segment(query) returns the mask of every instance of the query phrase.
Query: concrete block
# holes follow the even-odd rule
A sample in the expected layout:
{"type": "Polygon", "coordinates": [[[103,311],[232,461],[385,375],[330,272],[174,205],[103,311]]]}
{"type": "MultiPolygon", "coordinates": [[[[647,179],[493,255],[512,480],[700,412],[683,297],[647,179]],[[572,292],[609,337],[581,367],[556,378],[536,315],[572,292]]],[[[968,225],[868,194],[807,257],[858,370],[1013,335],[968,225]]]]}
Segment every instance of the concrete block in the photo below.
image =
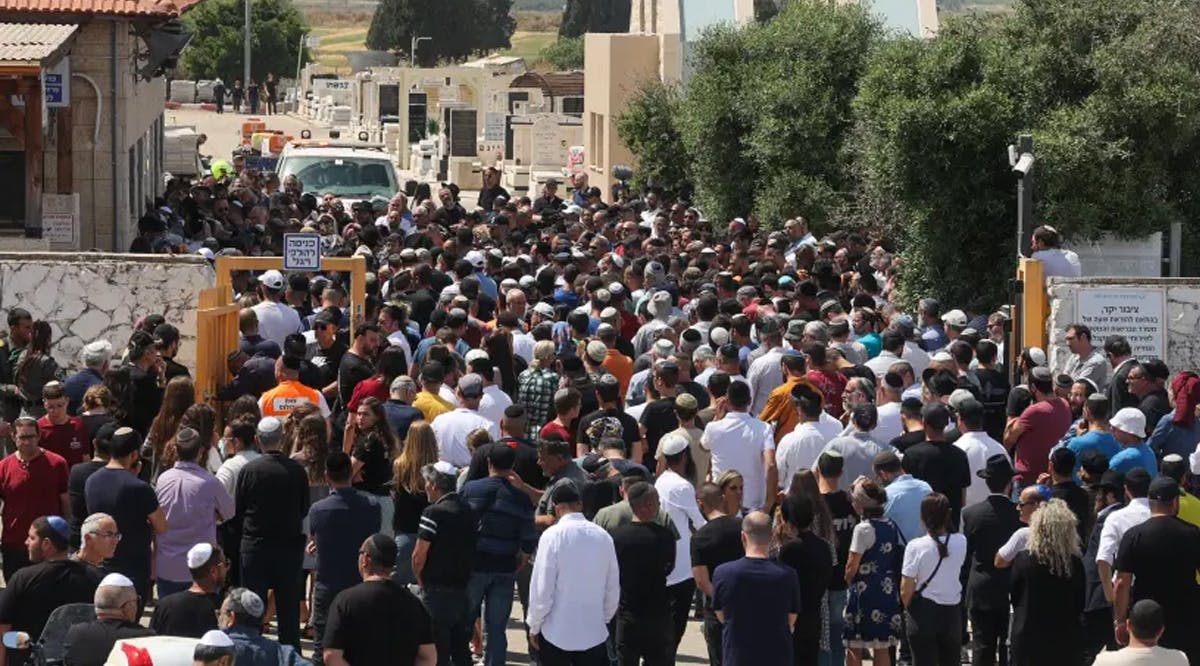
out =
{"type": "Polygon", "coordinates": [[[192,103],[196,101],[197,89],[196,82],[192,81],[183,81],[177,80],[171,82],[169,99],[173,102],[188,103],[192,103]]]}
{"type": "Polygon", "coordinates": [[[205,80],[199,80],[196,85],[196,102],[207,103],[215,102],[215,97],[213,91],[215,85],[215,81],[205,80]]]}

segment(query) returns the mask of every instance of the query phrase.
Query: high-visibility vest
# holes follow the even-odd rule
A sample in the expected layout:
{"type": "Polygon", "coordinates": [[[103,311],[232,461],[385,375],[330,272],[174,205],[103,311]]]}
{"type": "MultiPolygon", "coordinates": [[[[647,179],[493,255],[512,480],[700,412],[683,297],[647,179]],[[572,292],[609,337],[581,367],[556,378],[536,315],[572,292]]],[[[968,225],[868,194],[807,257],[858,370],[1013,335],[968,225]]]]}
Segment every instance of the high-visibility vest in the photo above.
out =
{"type": "Polygon", "coordinates": [[[304,385],[297,381],[284,381],[274,388],[264,393],[259,401],[263,417],[273,416],[280,418],[286,417],[299,406],[307,403],[316,406],[320,406],[320,396],[317,390],[304,385]]]}

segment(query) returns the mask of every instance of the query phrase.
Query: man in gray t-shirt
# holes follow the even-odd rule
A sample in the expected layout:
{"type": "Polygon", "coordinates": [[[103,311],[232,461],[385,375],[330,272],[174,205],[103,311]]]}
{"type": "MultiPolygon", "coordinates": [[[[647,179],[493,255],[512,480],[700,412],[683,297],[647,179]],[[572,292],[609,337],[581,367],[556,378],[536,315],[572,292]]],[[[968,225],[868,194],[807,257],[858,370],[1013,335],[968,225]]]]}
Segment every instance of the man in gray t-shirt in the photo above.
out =
{"type": "Polygon", "coordinates": [[[835,438],[826,445],[823,452],[833,451],[841,455],[844,460],[844,472],[838,483],[840,490],[848,490],[855,479],[860,476],[871,477],[873,472],[872,465],[876,454],[885,451],[895,451],[890,445],[878,443],[871,439],[870,432],[877,426],[878,416],[876,408],[873,404],[860,404],[852,409],[850,422],[853,429],[849,435],[835,438]]]}

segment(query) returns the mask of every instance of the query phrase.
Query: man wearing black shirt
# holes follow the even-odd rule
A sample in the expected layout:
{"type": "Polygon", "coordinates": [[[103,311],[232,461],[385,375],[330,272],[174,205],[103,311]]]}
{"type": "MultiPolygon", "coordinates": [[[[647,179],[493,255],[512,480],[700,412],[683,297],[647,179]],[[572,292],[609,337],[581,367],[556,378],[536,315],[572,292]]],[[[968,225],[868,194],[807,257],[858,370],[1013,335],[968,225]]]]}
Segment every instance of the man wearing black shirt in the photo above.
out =
{"type": "Polygon", "coordinates": [[[1130,369],[1128,376],[1128,389],[1138,400],[1137,408],[1146,416],[1146,437],[1151,434],[1163,415],[1171,411],[1170,399],[1164,385],[1169,376],[1168,368],[1162,360],[1151,358],[1130,369]]]}
{"type": "Polygon", "coordinates": [[[506,200],[510,198],[509,192],[500,185],[501,175],[498,169],[494,167],[487,167],[482,174],[482,188],[479,193],[478,202],[478,207],[481,208],[486,212],[490,212],[493,210],[495,199],[501,195],[506,200]]]}
{"type": "Polygon", "coordinates": [[[533,204],[533,213],[545,219],[559,216],[564,206],[564,201],[556,195],[558,187],[558,181],[554,179],[549,179],[544,183],[543,194],[533,204]]]}
{"type": "Polygon", "coordinates": [[[241,560],[241,582],[264,599],[269,589],[275,589],[278,611],[279,641],[300,649],[299,609],[301,589],[296,580],[296,573],[302,566],[305,541],[302,522],[308,511],[310,499],[307,475],[303,467],[282,452],[281,424],[276,417],[266,417],[259,422],[257,438],[264,455],[246,464],[238,476],[235,490],[236,518],[242,522],[241,560]]]}
{"type": "MultiPolygon", "coordinates": [[[[72,603],[92,603],[94,594],[103,576],[100,570],[81,562],[66,559],[70,529],[66,521],[58,516],[43,517],[34,520],[30,527],[26,542],[32,564],[17,571],[0,594],[0,633],[15,630],[28,633],[32,637],[39,637],[51,613],[60,606],[72,603]]],[[[16,664],[24,663],[25,651],[16,652],[0,647],[0,664],[8,663],[10,659],[16,664]]]]}
{"type": "Polygon", "coordinates": [[[405,587],[392,581],[390,576],[396,562],[397,552],[395,540],[383,534],[374,534],[359,548],[358,565],[363,582],[340,593],[334,601],[324,639],[324,663],[328,666],[391,664],[413,664],[417,666],[432,666],[438,661],[432,622],[421,602],[405,587]]]}
{"type": "Polygon", "coordinates": [[[68,479],[68,495],[72,514],[69,522],[71,526],[71,549],[78,549],[82,543],[81,530],[82,525],[90,513],[87,509],[85,486],[89,477],[108,463],[110,457],[109,448],[112,435],[119,426],[114,420],[100,427],[93,441],[93,459],[79,463],[71,467],[68,479]]]}
{"type": "Polygon", "coordinates": [[[137,476],[142,464],[139,457],[142,443],[141,435],[129,428],[124,427],[115,431],[110,442],[110,459],[106,466],[90,475],[85,484],[85,500],[89,511],[107,513],[115,519],[122,536],[116,547],[115,556],[106,563],[107,571],[121,573],[133,581],[140,597],[138,610],[139,616],[150,596],[151,558],[151,543],[155,535],[167,532],[167,521],[153,489],[137,476]]]}
{"type": "Polygon", "coordinates": [[[338,339],[338,325],[333,311],[323,310],[315,316],[313,326],[317,346],[311,361],[320,373],[319,386],[315,387],[324,393],[328,401],[332,402],[337,395],[337,384],[339,368],[348,346],[338,339]]]}
{"type": "MultiPolygon", "coordinates": [[[[1010,498],[1009,493],[1015,471],[1005,454],[996,454],[988,458],[985,468],[978,471],[977,475],[985,479],[990,494],[983,500],[964,509],[962,531],[967,541],[967,552],[965,558],[966,581],[964,595],[973,635],[972,666],[991,666],[1008,663],[1005,639],[1009,624],[1009,591],[1010,569],[994,567],[996,553],[1020,526],[1017,508],[1010,498]]],[[[1095,556],[1094,552],[1091,559],[1094,567],[1095,556]]]]}
{"type": "Polygon", "coordinates": [[[1063,447],[1051,451],[1050,458],[1049,472],[1051,479],[1051,489],[1053,497],[1064,500],[1077,519],[1077,530],[1080,536],[1080,543],[1085,545],[1090,534],[1092,519],[1091,501],[1088,492],[1074,482],[1073,475],[1076,464],[1076,454],[1068,448],[1063,447]]]}
{"type": "Polygon", "coordinates": [[[224,580],[228,564],[220,548],[211,544],[203,543],[192,547],[187,554],[187,563],[194,582],[189,589],[170,594],[158,601],[150,621],[150,626],[158,635],[165,635],[200,638],[209,630],[217,629],[217,595],[224,580]]]}
{"type": "Polygon", "coordinates": [[[116,642],[120,640],[155,635],[154,631],[138,624],[134,615],[137,607],[137,595],[132,581],[120,574],[110,574],[101,581],[94,594],[94,606],[97,620],[74,625],[67,632],[64,645],[65,664],[72,666],[103,666],[116,642]]]}
{"type": "Polygon", "coordinates": [[[466,666],[472,664],[469,645],[473,628],[473,619],[466,590],[472,567],[478,522],[470,506],[455,492],[457,469],[445,462],[425,465],[421,470],[427,496],[432,502],[422,514],[412,558],[414,575],[422,590],[422,596],[433,622],[438,655],[440,662],[466,666]]]}
{"type": "Polygon", "coordinates": [[[626,453],[640,464],[645,456],[640,456],[636,445],[642,440],[638,422],[620,406],[620,384],[616,377],[607,373],[602,375],[596,386],[596,393],[600,408],[580,418],[577,433],[577,441],[595,447],[600,442],[591,440],[588,429],[595,420],[605,417],[616,418],[621,425],[621,437],[626,445],[626,453]]]}
{"type": "Polygon", "coordinates": [[[836,561],[834,565],[836,574],[830,578],[828,586],[828,601],[826,610],[830,629],[830,654],[840,654],[842,650],[842,628],[844,624],[843,612],[847,603],[848,583],[840,572],[844,572],[854,529],[859,519],[846,491],[839,488],[844,471],[844,458],[824,453],[818,457],[818,487],[829,510],[832,523],[836,561]]]}
{"type": "Polygon", "coordinates": [[[317,566],[313,591],[312,614],[314,657],[319,664],[322,651],[322,642],[330,605],[338,593],[356,584],[359,578],[357,568],[357,546],[379,528],[381,517],[381,507],[351,487],[352,470],[350,456],[340,451],[333,451],[327,458],[325,476],[330,492],[329,496],[314,503],[308,513],[310,539],[308,547],[309,552],[317,555],[317,566]]]}
{"type": "Polygon", "coordinates": [[[741,538],[741,519],[736,516],[728,516],[722,512],[723,498],[719,486],[710,482],[702,484],[698,492],[701,509],[708,522],[693,535],[690,543],[692,570],[698,589],[704,594],[704,617],[703,632],[711,666],[721,666],[723,662],[722,627],[711,607],[712,586],[711,579],[712,573],[719,565],[741,559],[744,555],[744,547],[741,538]]]}
{"type": "Polygon", "coordinates": [[[371,324],[361,324],[356,328],[353,344],[341,360],[337,374],[337,387],[340,409],[344,411],[351,398],[354,388],[362,381],[371,377],[374,373],[373,359],[380,344],[380,332],[378,326],[371,324]]]}
{"type": "Polygon", "coordinates": [[[888,444],[902,454],[906,453],[908,448],[925,440],[924,427],[921,417],[921,412],[923,405],[918,398],[907,398],[902,401],[900,413],[904,433],[892,439],[888,444]]]}
{"type": "Polygon", "coordinates": [[[629,488],[625,494],[634,514],[633,522],[619,526],[611,531],[620,573],[620,599],[616,621],[616,642],[620,664],[639,664],[643,659],[646,666],[665,666],[673,663],[673,648],[666,580],[675,563],[675,539],[671,531],[655,522],[660,503],[654,485],[640,481],[629,488]]]}
{"type": "Polygon", "coordinates": [[[1197,621],[1200,617],[1200,588],[1195,581],[1200,565],[1200,529],[1177,518],[1181,492],[1177,482],[1168,476],[1160,475],[1151,483],[1148,494],[1151,516],[1148,520],[1129,529],[1121,540],[1117,556],[1113,606],[1117,641],[1123,644],[1128,644],[1126,621],[1131,605],[1143,599],[1153,599],[1163,606],[1166,620],[1165,630],[1159,642],[1160,646],[1181,650],[1187,654],[1189,662],[1200,663],[1200,637],[1196,633],[1197,621]]]}
{"type": "Polygon", "coordinates": [[[163,379],[164,383],[176,376],[190,377],[190,372],[187,367],[174,360],[179,350],[180,342],[180,334],[178,328],[170,324],[164,323],[155,328],[154,333],[155,343],[163,363],[163,379]]]}
{"type": "Polygon", "coordinates": [[[652,379],[659,398],[650,402],[643,412],[640,420],[642,437],[645,441],[645,449],[642,460],[637,460],[649,469],[657,467],[654,456],[662,436],[678,428],[678,421],[675,411],[675,396],[679,373],[679,367],[672,361],[659,361],[652,370],[652,379]]]}
{"type": "Polygon", "coordinates": [[[131,399],[126,407],[128,411],[126,423],[138,433],[147,433],[151,423],[161,407],[163,392],[160,382],[162,371],[162,365],[153,335],[139,329],[133,333],[128,345],[128,359],[130,363],[129,378],[131,386],[131,399]]]}
{"type": "Polygon", "coordinates": [[[932,403],[923,407],[922,416],[925,428],[925,441],[909,448],[905,453],[903,460],[904,471],[929,484],[933,490],[946,496],[950,503],[952,512],[951,529],[957,531],[963,506],[964,491],[971,481],[968,461],[964,451],[946,441],[945,429],[949,422],[949,409],[941,403],[932,403]]]}
{"type": "Polygon", "coordinates": [[[500,447],[511,449],[514,453],[514,462],[511,467],[524,484],[539,491],[546,487],[546,479],[537,461],[537,447],[523,437],[528,429],[528,421],[523,405],[511,405],[506,407],[500,423],[501,437],[499,441],[482,445],[473,452],[467,476],[468,481],[486,478],[489,474],[488,464],[490,453],[493,448],[500,447]]]}

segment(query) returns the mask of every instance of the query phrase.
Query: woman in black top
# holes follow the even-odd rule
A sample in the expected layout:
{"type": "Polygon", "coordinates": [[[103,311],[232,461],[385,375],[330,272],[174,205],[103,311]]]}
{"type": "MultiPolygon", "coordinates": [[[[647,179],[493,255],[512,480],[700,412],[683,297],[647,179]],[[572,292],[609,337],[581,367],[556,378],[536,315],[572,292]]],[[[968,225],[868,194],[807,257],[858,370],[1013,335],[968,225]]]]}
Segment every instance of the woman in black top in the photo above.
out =
{"type": "Polygon", "coordinates": [[[1082,628],[1080,620],[1085,598],[1085,577],[1074,513],[1062,500],[1052,499],[1032,515],[1028,548],[1018,554],[1012,565],[1010,592],[1014,610],[1011,640],[1011,662],[1013,666],[1063,666],[1081,664],[1082,628]]]}
{"type": "Polygon", "coordinates": [[[415,545],[419,521],[422,513],[429,503],[424,491],[425,484],[420,470],[426,465],[435,464],[439,458],[436,437],[429,423],[419,419],[411,425],[400,455],[396,458],[393,466],[392,493],[394,505],[393,524],[398,553],[394,578],[397,582],[405,584],[416,582],[411,567],[411,555],[415,545]]]}
{"type": "Polygon", "coordinates": [[[347,431],[350,436],[352,461],[355,481],[354,488],[376,495],[386,494],[385,487],[391,475],[391,462],[397,451],[395,436],[386,418],[382,403],[374,397],[369,397],[362,400],[347,431]]]}
{"type": "Polygon", "coordinates": [[[831,543],[813,533],[814,503],[807,495],[790,495],[782,502],[781,513],[785,523],[784,532],[789,539],[781,546],[778,557],[780,562],[795,569],[800,583],[800,613],[793,630],[793,654],[795,666],[810,666],[818,663],[821,650],[821,638],[823,615],[822,600],[834,575],[834,563],[831,543]]]}

